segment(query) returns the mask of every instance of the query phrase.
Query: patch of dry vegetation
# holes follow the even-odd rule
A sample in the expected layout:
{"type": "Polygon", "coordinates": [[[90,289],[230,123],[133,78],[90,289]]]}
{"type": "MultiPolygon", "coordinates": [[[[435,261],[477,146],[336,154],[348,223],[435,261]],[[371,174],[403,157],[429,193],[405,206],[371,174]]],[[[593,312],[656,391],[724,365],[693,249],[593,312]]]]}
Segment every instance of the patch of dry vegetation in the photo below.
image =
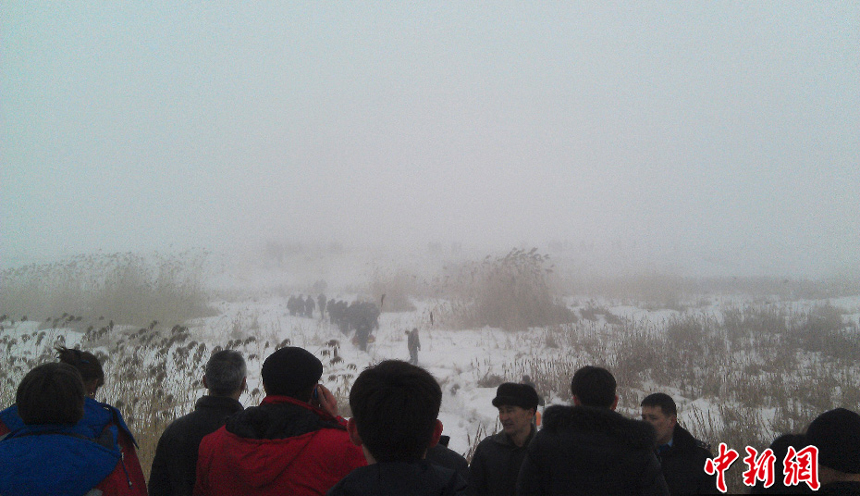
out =
{"type": "MultiPolygon", "coordinates": [[[[619,385],[619,410],[638,417],[639,401],[651,392],[666,391],[677,398],[706,399],[718,408],[707,416],[694,409],[680,412],[684,424],[693,434],[715,446],[721,441],[742,453],[745,446],[752,446],[761,451],[779,434],[802,431],[816,415],[833,408],[860,404],[860,365],[855,358],[860,355],[860,331],[856,323],[845,323],[839,309],[827,304],[803,312],[791,311],[791,306],[767,304],[726,309],[721,315],[687,312],[660,324],[622,319],[620,323],[599,323],[585,319],[579,323],[551,326],[539,336],[547,354],[503,364],[501,377],[478,369],[477,376],[492,377],[496,381],[518,381],[527,373],[549,401],[568,402],[571,376],[579,368],[588,364],[604,366],[614,373],[619,385]],[[560,356],[552,351],[574,349],[572,354],[560,356]]],[[[730,492],[746,492],[741,475],[743,464],[738,464],[727,475],[730,492]]]]}
{"type": "Polygon", "coordinates": [[[62,262],[29,265],[0,271],[0,278],[3,282],[0,292],[0,311],[6,315],[29,316],[31,320],[57,319],[61,314],[83,316],[93,320],[101,317],[121,323],[139,326],[146,325],[155,315],[162,323],[181,324],[191,319],[212,314],[203,285],[203,278],[207,253],[202,251],[188,251],[172,256],[156,255],[148,258],[134,253],[118,253],[107,255],[81,255],[62,262]]]}
{"type": "Polygon", "coordinates": [[[376,268],[369,289],[372,301],[381,303],[380,312],[405,312],[414,311],[417,307],[412,303],[411,298],[426,292],[426,283],[417,276],[402,269],[391,272],[376,268]]]}
{"type": "Polygon", "coordinates": [[[514,249],[505,256],[494,258],[487,256],[483,261],[466,263],[448,279],[458,297],[451,305],[442,308],[443,317],[456,327],[464,329],[488,326],[511,331],[524,330],[535,327],[568,323],[576,320],[576,315],[557,298],[550,282],[552,271],[548,256],[540,254],[536,248],[529,251],[514,249]]]}

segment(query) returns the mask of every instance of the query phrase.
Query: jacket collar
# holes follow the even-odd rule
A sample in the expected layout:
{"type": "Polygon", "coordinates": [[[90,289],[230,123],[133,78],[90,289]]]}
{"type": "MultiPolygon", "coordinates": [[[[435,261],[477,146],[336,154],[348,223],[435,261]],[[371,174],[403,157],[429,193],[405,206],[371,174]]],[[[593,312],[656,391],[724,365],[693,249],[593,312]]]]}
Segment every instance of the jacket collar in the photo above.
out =
{"type": "Polygon", "coordinates": [[[245,407],[237,400],[231,397],[207,395],[200,398],[198,400],[195,404],[195,410],[203,408],[222,409],[233,411],[240,411],[245,407]]]}
{"type": "MultiPolygon", "coordinates": [[[[520,446],[517,446],[503,430],[491,436],[492,440],[500,444],[514,448],[520,448],[520,446]]],[[[522,447],[523,448],[527,446],[531,441],[535,435],[537,430],[533,424],[532,428],[530,433],[522,447]]]]}
{"type": "Polygon", "coordinates": [[[655,445],[655,435],[654,428],[646,422],[627,418],[611,409],[582,406],[567,406],[555,405],[546,409],[543,418],[543,427],[542,432],[546,431],[550,433],[559,432],[598,433],[610,436],[636,449],[653,449],[655,445]]]}

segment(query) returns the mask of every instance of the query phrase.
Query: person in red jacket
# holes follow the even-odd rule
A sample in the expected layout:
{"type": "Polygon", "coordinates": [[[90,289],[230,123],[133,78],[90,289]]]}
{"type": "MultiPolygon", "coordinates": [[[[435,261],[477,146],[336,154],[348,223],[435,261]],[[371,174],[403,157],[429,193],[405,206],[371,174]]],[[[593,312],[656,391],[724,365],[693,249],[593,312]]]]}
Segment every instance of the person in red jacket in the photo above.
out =
{"type": "Polygon", "coordinates": [[[318,383],[323,371],[322,363],[312,354],[299,347],[286,347],[275,352],[266,359],[262,368],[262,381],[266,396],[259,406],[249,408],[228,418],[226,425],[203,439],[200,445],[194,496],[229,496],[238,495],[257,496],[281,494],[302,495],[322,495],[354,469],[367,465],[362,450],[351,442],[346,427],[346,421],[338,415],[337,401],[327,389],[318,383]]]}

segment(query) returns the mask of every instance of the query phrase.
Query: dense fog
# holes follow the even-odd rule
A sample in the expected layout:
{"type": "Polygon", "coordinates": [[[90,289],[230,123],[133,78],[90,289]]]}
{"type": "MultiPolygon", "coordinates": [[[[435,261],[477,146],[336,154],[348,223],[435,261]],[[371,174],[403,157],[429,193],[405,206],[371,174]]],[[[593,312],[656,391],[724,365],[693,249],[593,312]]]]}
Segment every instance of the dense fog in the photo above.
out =
{"type": "Polygon", "coordinates": [[[173,3],[38,3],[5,1],[0,20],[0,117],[0,264],[7,267],[80,253],[205,248],[220,252],[265,253],[266,246],[359,247],[391,251],[485,254],[532,246],[595,270],[649,271],[720,276],[765,275],[811,277],[856,274],[860,252],[860,3],[840,2],[480,3],[173,3]]]}

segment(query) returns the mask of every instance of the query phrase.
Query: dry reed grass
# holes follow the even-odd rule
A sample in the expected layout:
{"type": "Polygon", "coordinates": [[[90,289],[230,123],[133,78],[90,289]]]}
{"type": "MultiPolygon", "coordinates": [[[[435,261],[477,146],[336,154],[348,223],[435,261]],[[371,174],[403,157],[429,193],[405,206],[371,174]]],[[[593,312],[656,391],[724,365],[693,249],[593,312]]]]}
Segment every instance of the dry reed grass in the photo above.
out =
{"type": "Polygon", "coordinates": [[[190,319],[213,314],[207,304],[208,298],[203,286],[207,253],[203,251],[187,251],[174,255],[155,255],[148,257],[131,253],[118,253],[106,255],[80,255],[65,261],[46,264],[36,264],[0,271],[3,286],[0,292],[0,309],[5,313],[13,315],[28,315],[33,320],[57,317],[61,314],[83,316],[93,320],[102,317],[121,323],[143,326],[156,314],[163,323],[182,324],[190,319]]]}
{"type": "Polygon", "coordinates": [[[554,290],[550,278],[553,268],[550,264],[548,255],[541,255],[535,248],[529,251],[514,249],[504,256],[493,259],[489,254],[483,261],[468,263],[452,272],[445,282],[460,297],[449,305],[438,309],[443,321],[447,321],[459,328],[466,329],[488,326],[510,331],[523,330],[535,327],[573,322],[577,317],[554,296],[554,290]]]}

